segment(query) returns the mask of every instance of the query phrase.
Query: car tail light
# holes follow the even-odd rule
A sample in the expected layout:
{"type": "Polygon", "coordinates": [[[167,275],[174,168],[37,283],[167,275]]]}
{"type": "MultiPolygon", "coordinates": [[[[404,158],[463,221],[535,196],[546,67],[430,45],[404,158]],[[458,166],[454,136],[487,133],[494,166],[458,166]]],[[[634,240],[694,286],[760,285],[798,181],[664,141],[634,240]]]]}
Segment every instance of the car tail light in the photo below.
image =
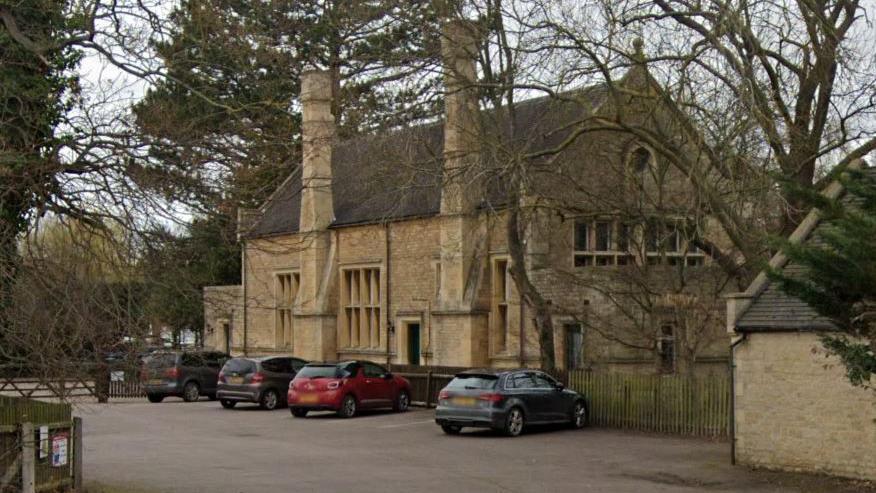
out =
{"type": "Polygon", "coordinates": [[[333,381],[328,383],[327,388],[330,390],[334,390],[339,388],[343,383],[343,381],[333,381]]]}
{"type": "Polygon", "coordinates": [[[449,391],[445,390],[441,390],[439,393],[439,399],[442,400],[450,398],[451,394],[449,391]]]}
{"type": "Polygon", "coordinates": [[[504,397],[500,394],[496,393],[489,393],[487,394],[483,394],[478,397],[479,400],[486,401],[492,403],[498,403],[502,401],[504,397]]]}
{"type": "Polygon", "coordinates": [[[179,369],[176,367],[166,369],[163,373],[164,377],[174,379],[178,378],[180,374],[179,369]]]}
{"type": "Polygon", "coordinates": [[[257,383],[261,383],[265,380],[264,374],[260,373],[253,373],[249,382],[254,384],[257,383]]]}

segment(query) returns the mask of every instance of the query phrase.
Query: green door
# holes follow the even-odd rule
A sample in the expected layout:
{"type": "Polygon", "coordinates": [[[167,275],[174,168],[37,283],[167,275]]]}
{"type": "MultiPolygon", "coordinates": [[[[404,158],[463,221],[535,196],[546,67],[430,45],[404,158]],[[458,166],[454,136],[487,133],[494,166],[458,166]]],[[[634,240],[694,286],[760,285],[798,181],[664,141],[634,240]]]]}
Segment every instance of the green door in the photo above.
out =
{"type": "Polygon", "coordinates": [[[408,335],[408,363],[412,365],[420,365],[420,324],[416,323],[412,323],[407,325],[408,335]]]}

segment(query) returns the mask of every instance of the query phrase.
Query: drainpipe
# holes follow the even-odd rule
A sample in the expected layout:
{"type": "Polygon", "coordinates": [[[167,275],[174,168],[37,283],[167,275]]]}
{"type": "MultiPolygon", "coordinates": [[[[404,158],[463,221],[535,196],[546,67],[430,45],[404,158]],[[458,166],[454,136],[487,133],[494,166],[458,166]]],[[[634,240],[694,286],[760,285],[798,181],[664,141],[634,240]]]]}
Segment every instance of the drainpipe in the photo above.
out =
{"type": "Polygon", "coordinates": [[[241,254],[242,256],[242,264],[241,268],[242,274],[243,308],[242,306],[243,326],[243,355],[247,356],[248,351],[247,330],[248,327],[247,312],[248,301],[247,296],[247,284],[246,273],[247,253],[246,242],[244,242],[241,254]]]}
{"type": "Polygon", "coordinates": [[[736,428],[735,424],[736,416],[736,406],[735,389],[736,385],[735,372],[736,368],[735,361],[735,348],[747,339],[747,333],[743,332],[740,338],[731,344],[730,349],[730,367],[731,389],[730,403],[731,407],[730,414],[730,428],[731,454],[731,465],[736,465],[736,428]]]}
{"type": "Polygon", "coordinates": [[[390,334],[394,332],[393,327],[391,308],[391,262],[390,258],[391,252],[390,225],[390,221],[384,222],[385,243],[386,287],[386,322],[387,326],[386,339],[386,362],[387,366],[391,365],[390,340],[390,334]]]}

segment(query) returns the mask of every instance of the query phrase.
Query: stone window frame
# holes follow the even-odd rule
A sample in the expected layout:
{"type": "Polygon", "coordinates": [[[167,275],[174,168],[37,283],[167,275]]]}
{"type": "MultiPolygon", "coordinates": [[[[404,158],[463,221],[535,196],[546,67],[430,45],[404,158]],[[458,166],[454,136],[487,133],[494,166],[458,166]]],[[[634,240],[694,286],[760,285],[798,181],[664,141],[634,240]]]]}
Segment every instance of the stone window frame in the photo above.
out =
{"type": "Polygon", "coordinates": [[[489,339],[490,356],[506,355],[509,349],[508,342],[510,331],[510,312],[513,295],[513,280],[510,273],[511,260],[509,255],[503,254],[490,256],[490,287],[489,339]],[[504,265],[504,276],[500,279],[499,269],[504,265]]]}
{"type": "Polygon", "coordinates": [[[282,269],[274,272],[274,301],[275,345],[276,349],[291,349],[294,344],[294,309],[297,305],[300,292],[300,269],[282,269]]]}
{"type": "Polygon", "coordinates": [[[634,231],[634,226],[616,217],[594,215],[576,218],[573,227],[573,247],[572,258],[573,266],[577,268],[584,267],[601,267],[625,265],[634,262],[634,255],[629,246],[629,239],[634,231]],[[601,249],[596,248],[599,241],[599,227],[608,223],[608,243],[607,248],[601,249]],[[626,240],[628,248],[622,251],[619,247],[622,239],[621,232],[627,229],[626,240]],[[580,233],[582,227],[587,229],[583,236],[584,242],[579,241],[583,238],[580,233]]]}
{"type": "Polygon", "coordinates": [[[382,263],[345,264],[339,268],[339,279],[340,291],[339,296],[338,337],[339,349],[345,351],[368,350],[384,350],[387,336],[384,318],[386,298],[384,273],[382,263]],[[363,344],[362,340],[367,334],[367,343],[363,344]],[[366,296],[366,282],[368,286],[366,296]]]}
{"type": "MultiPolygon", "coordinates": [[[[675,240],[671,250],[661,247],[662,241],[658,240],[654,249],[649,244],[649,237],[652,227],[647,224],[634,223],[615,216],[591,215],[576,218],[573,225],[572,240],[572,264],[574,268],[611,267],[630,265],[635,263],[653,265],[664,264],[674,266],[682,262],[688,267],[699,267],[706,264],[705,254],[683,238],[677,226],[672,226],[675,240]],[[597,248],[599,241],[599,228],[600,224],[609,224],[609,249],[597,248]],[[637,249],[631,243],[632,238],[639,238],[643,240],[637,249]],[[585,228],[586,232],[583,236],[580,231],[585,228]]],[[[670,219],[663,219],[658,222],[663,225],[678,221],[670,219]]]]}

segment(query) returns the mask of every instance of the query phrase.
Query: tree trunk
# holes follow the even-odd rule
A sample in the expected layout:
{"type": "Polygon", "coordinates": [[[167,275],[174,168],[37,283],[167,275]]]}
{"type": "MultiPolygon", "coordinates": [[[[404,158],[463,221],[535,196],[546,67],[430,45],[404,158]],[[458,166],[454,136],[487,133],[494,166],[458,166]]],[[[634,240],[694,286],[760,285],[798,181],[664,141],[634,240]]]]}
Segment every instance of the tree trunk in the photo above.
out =
{"type": "Polygon", "coordinates": [[[511,275],[521,296],[521,301],[527,304],[532,308],[535,325],[538,335],[542,369],[549,371],[556,369],[556,364],[554,346],[554,335],[551,305],[550,300],[545,299],[532,283],[526,268],[524,248],[521,236],[520,212],[517,200],[510,201],[511,206],[508,213],[507,234],[508,247],[511,259],[510,266],[511,275]]]}

